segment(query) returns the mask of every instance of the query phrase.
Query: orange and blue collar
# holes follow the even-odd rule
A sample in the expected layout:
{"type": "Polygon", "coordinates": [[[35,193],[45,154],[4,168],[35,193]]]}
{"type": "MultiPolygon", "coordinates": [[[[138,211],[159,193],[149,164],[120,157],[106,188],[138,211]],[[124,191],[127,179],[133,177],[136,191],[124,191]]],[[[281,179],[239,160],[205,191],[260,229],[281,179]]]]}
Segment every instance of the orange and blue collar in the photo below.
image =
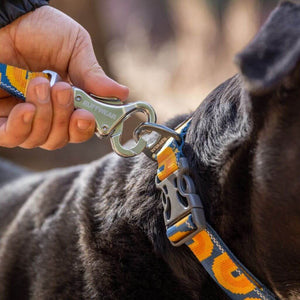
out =
{"type": "Polygon", "coordinates": [[[165,222],[168,239],[175,246],[186,244],[209,274],[231,299],[240,300],[262,300],[277,299],[271,291],[270,291],[251,274],[239,261],[233,254],[214,230],[205,220],[204,211],[200,198],[196,192],[193,180],[189,175],[189,166],[182,150],[186,133],[190,124],[190,120],[178,129],[182,138],[181,144],[171,137],[157,155],[158,169],[156,179],[156,185],[161,191],[165,222]]]}

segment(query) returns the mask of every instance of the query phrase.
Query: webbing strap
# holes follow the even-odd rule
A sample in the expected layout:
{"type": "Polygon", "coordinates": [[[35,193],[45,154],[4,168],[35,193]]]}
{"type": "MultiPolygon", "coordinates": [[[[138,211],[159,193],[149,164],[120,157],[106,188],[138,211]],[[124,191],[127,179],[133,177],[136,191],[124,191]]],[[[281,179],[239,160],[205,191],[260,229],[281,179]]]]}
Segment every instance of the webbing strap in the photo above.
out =
{"type": "MultiPolygon", "coordinates": [[[[276,299],[274,295],[247,270],[230,251],[223,241],[210,225],[206,223],[206,228],[191,238],[186,244],[206,270],[214,280],[225,292],[231,299],[263,300],[276,299]]],[[[170,240],[174,242],[186,236],[197,229],[193,222],[191,214],[189,215],[174,225],[167,229],[167,235],[170,240]]]]}
{"type": "MultiPolygon", "coordinates": [[[[231,299],[240,300],[263,300],[276,299],[276,297],[246,269],[232,253],[219,236],[210,225],[206,223],[206,228],[197,233],[188,240],[186,244],[213,279],[225,292],[231,299]]],[[[158,163],[157,178],[159,182],[165,180],[180,168],[179,164],[180,158],[184,156],[182,150],[183,142],[180,146],[174,139],[170,139],[158,154],[157,159],[158,163]]],[[[192,214],[188,214],[178,221],[167,228],[167,235],[170,241],[175,243],[190,235],[198,229],[194,222],[192,214]]],[[[189,123],[180,129],[183,138],[189,125],[189,123]]]]}
{"type": "Polygon", "coordinates": [[[47,74],[40,72],[32,72],[19,68],[0,63],[0,88],[1,88],[10,94],[20,99],[25,100],[26,98],[26,94],[29,81],[34,78],[39,77],[44,77],[48,79],[50,78],[47,74]]]}

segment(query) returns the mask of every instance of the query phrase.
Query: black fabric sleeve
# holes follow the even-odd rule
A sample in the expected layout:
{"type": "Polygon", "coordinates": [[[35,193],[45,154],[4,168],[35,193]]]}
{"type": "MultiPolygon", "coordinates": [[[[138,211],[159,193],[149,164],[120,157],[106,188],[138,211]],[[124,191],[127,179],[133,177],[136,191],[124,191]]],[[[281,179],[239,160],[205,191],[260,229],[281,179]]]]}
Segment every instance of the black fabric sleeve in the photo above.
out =
{"type": "Polygon", "coordinates": [[[30,11],[32,11],[39,7],[43,6],[48,4],[49,0],[0,0],[0,28],[10,23],[16,19],[20,16],[30,11]]]}

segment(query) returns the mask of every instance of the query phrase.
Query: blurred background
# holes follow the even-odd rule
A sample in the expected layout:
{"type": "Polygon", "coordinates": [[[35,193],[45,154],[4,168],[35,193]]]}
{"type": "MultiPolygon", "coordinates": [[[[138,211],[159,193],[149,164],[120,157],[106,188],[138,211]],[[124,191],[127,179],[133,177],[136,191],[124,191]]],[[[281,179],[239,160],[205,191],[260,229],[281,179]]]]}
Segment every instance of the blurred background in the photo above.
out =
{"type": "MultiPolygon", "coordinates": [[[[142,100],[152,104],[158,114],[158,122],[163,122],[176,115],[194,110],[211,90],[238,71],[233,61],[236,53],[242,50],[253,37],[270,12],[277,4],[278,0],[133,0],[51,0],[51,5],[68,14],[86,28],[92,37],[96,54],[101,65],[107,74],[130,88],[130,101],[142,100]]],[[[0,147],[0,155],[35,170],[42,170],[88,162],[96,159],[111,151],[111,147],[108,139],[100,140],[95,137],[88,142],[76,145],[72,144],[62,149],[51,152],[39,149],[30,150],[18,149],[5,149],[0,147]]],[[[131,118],[126,127],[127,131],[126,138],[130,138],[137,119],[131,118]]]]}

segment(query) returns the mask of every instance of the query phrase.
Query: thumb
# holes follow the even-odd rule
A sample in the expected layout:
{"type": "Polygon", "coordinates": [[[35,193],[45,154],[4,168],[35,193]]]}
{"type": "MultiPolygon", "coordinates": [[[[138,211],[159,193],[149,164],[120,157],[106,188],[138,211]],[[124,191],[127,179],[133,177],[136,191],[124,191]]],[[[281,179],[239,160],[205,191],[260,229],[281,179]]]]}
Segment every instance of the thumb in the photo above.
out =
{"type": "Polygon", "coordinates": [[[109,97],[116,97],[124,101],[128,96],[129,92],[128,88],[124,86],[119,84],[115,81],[107,76],[104,72],[101,67],[98,63],[94,52],[91,40],[89,35],[85,29],[81,28],[78,35],[70,61],[69,66],[69,75],[71,80],[74,85],[84,90],[85,92],[94,94],[98,96],[109,97]]]}

